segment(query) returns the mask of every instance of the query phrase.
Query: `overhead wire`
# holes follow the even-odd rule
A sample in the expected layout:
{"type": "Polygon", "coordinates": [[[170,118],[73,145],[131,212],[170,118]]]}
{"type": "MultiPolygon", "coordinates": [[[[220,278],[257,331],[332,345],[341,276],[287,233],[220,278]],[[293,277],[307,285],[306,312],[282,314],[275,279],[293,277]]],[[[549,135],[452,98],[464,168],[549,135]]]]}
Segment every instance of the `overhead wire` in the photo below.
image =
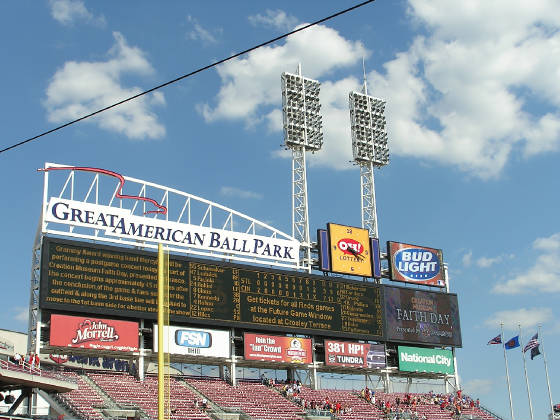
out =
{"type": "Polygon", "coordinates": [[[81,121],[89,118],[125,103],[192,76],[196,74],[209,69],[246,54],[257,49],[270,44],[287,37],[334,18],[366,5],[376,0],[367,0],[306,25],[262,43],[210,64],[151,88],[88,114],[42,133],[26,139],[0,150],[0,154],[21,146],[81,121]]]}

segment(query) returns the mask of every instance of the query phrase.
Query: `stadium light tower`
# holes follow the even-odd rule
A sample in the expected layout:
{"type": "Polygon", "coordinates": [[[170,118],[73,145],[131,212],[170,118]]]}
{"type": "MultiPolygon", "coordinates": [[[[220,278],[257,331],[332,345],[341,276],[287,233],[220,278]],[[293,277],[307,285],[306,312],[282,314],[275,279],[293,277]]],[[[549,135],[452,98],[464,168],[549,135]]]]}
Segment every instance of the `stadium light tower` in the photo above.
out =
{"type": "Polygon", "coordinates": [[[374,177],[374,167],[381,167],[389,164],[389,153],[387,141],[386,122],[384,114],[386,101],[369,95],[367,91],[367,84],[364,70],[363,92],[350,92],[349,99],[352,139],[352,145],[354,162],[360,166],[361,190],[361,205],[362,227],[368,229],[372,237],[379,238],[376,208],[374,177]]]}
{"type": "Polygon", "coordinates": [[[282,73],[281,77],[282,87],[283,123],[285,147],[292,150],[292,236],[299,240],[303,249],[303,266],[311,272],[311,250],[309,228],[305,151],[314,152],[320,150],[323,142],[322,121],[319,99],[320,82],[301,76],[301,65],[298,65],[298,74],[282,73]]]}

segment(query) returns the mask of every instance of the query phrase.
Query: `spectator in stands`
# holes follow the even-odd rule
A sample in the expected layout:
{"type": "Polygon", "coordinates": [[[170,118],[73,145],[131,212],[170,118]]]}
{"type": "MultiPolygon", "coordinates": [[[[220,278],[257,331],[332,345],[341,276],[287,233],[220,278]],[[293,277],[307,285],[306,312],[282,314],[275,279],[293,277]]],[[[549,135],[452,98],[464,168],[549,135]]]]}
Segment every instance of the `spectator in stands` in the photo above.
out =
{"type": "Polygon", "coordinates": [[[204,397],[202,400],[202,408],[205,409],[207,408],[207,404],[208,402],[206,398],[204,397]]]}
{"type": "Polygon", "coordinates": [[[479,408],[480,406],[480,402],[478,398],[477,397],[476,403],[476,407],[479,408]]]}
{"type": "Polygon", "coordinates": [[[18,353],[16,352],[13,357],[14,364],[15,363],[21,365],[23,363],[22,358],[22,356],[18,353]]]}
{"type": "Polygon", "coordinates": [[[198,409],[199,403],[197,398],[195,398],[194,401],[194,408],[197,409],[198,409]]]}
{"type": "Polygon", "coordinates": [[[38,354],[35,354],[34,361],[34,365],[38,370],[40,367],[40,358],[38,354]]]}

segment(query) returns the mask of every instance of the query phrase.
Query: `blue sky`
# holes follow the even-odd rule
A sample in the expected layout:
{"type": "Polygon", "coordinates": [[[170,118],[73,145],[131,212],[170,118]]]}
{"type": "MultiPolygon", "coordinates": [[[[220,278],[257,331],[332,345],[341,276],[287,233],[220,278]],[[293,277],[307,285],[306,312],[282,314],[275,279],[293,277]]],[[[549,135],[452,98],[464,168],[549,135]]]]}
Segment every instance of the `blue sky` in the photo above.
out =
{"type": "MultiPolygon", "coordinates": [[[[558,403],[560,326],[557,302],[560,292],[560,249],[558,155],[560,137],[560,4],[555,0],[450,2],[446,0],[377,1],[308,31],[162,89],[153,94],[0,155],[0,178],[3,203],[0,220],[3,292],[0,298],[3,328],[26,332],[31,249],[39,218],[42,195],[42,176],[36,172],[45,162],[100,167],[204,197],[291,232],[291,160],[283,150],[280,80],[282,71],[295,72],[299,61],[305,76],[320,80],[324,135],[324,149],[308,158],[308,182],[311,232],[329,222],[360,225],[359,171],[352,163],[347,92],[360,89],[364,57],[370,94],[387,99],[387,118],[391,164],[375,173],[380,238],[440,248],[450,269],[451,291],[459,295],[463,346],[457,353],[462,387],[500,415],[510,415],[502,349],[486,345],[504,323],[506,339],[518,333],[518,323],[527,339],[541,326],[552,381],[550,385],[558,403]]],[[[350,1],[220,2],[116,2],[106,3],[58,0],[31,3],[11,0],[2,3],[0,32],[3,52],[0,149],[247,48],[354,4],[350,1]]],[[[517,348],[508,352],[516,418],[529,418],[521,355],[517,348]]],[[[527,363],[536,418],[546,418],[548,403],[543,361],[542,356],[527,363]]]]}

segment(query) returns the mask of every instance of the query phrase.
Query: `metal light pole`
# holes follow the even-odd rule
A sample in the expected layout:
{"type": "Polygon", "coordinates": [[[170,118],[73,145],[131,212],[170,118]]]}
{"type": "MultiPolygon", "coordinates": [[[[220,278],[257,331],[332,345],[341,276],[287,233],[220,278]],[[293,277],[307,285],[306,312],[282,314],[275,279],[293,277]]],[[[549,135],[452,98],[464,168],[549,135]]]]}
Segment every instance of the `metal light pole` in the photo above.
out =
{"type": "Polygon", "coordinates": [[[349,96],[353,157],[356,164],[360,166],[361,196],[362,227],[368,229],[373,238],[379,238],[375,195],[374,168],[384,166],[389,163],[389,152],[387,140],[386,123],[384,114],[386,101],[367,94],[367,85],[364,73],[363,92],[351,92],[349,96]]]}
{"type": "Polygon", "coordinates": [[[303,251],[302,266],[311,272],[311,247],[309,229],[308,200],[305,152],[310,151],[314,152],[321,149],[323,141],[322,122],[319,99],[320,83],[312,79],[304,78],[301,74],[301,65],[298,65],[298,74],[282,73],[281,77],[282,85],[283,119],[285,146],[292,151],[292,236],[299,240],[303,251]]]}

